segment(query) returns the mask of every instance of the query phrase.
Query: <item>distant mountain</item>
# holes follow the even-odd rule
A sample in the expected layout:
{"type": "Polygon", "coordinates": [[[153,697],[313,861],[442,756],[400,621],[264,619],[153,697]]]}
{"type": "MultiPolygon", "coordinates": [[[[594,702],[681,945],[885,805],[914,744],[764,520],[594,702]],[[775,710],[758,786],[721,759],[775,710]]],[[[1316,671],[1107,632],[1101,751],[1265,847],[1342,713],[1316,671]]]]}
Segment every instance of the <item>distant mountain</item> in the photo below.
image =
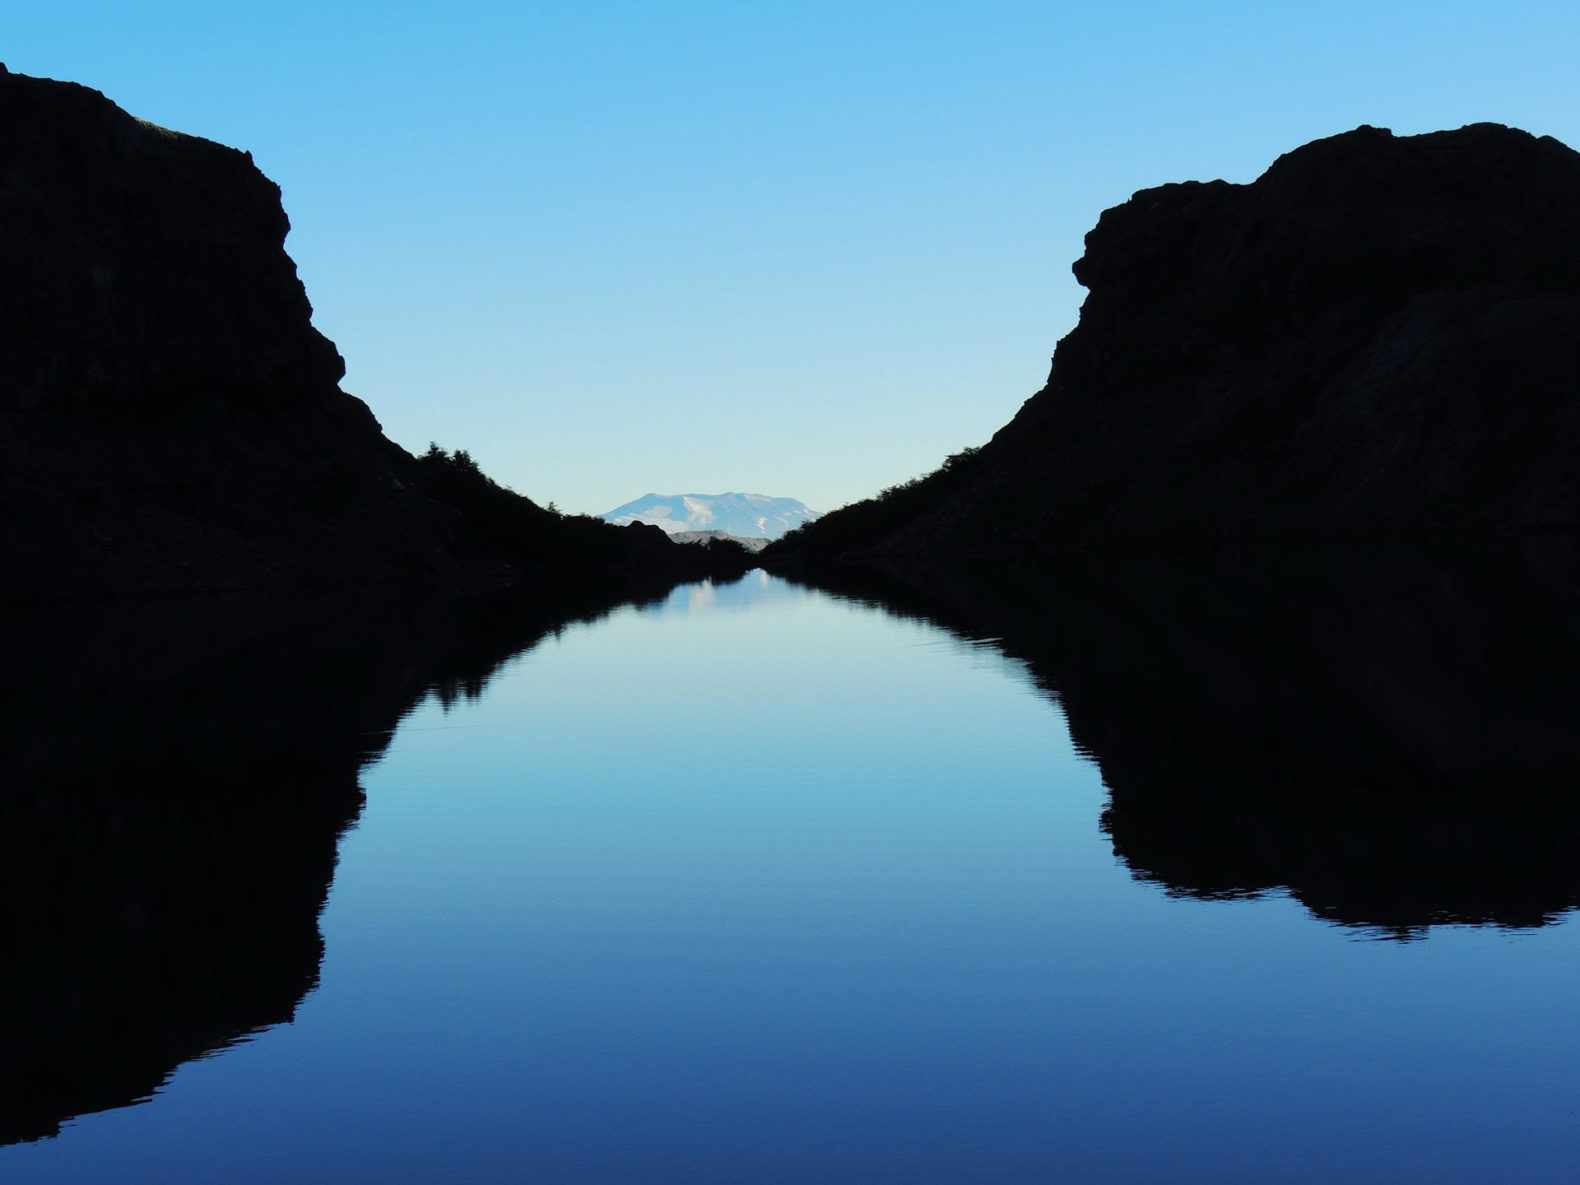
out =
{"type": "Polygon", "coordinates": [[[622,526],[637,522],[658,526],[671,535],[682,532],[716,531],[743,538],[777,539],[792,529],[817,518],[818,514],[796,499],[734,492],[716,495],[684,494],[669,495],[649,494],[601,515],[604,520],[622,526]]]}

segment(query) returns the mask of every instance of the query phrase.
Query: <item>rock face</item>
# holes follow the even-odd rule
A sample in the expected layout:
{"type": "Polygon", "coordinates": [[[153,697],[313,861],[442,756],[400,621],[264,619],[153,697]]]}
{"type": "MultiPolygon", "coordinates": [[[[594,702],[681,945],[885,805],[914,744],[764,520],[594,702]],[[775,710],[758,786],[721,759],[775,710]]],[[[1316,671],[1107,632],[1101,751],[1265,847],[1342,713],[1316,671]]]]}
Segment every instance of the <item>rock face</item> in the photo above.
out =
{"type": "MultiPolygon", "coordinates": [[[[5,507],[0,530],[14,584],[41,594],[99,587],[168,587],[207,577],[244,583],[358,567],[387,570],[395,560],[392,455],[367,407],[337,387],[344,367],[332,344],[312,328],[307,297],[282,244],[288,228],[277,188],[241,152],[140,122],[88,88],[18,75],[0,75],[0,262],[9,280],[0,293],[0,418],[0,493],[5,507]],[[374,517],[385,517],[377,546],[365,527],[374,517]]],[[[407,550],[431,548],[423,523],[407,523],[407,550]]]]}
{"type": "Polygon", "coordinates": [[[223,401],[232,413],[336,401],[344,367],[332,344],[310,326],[307,296],[282,245],[289,227],[276,186],[255,169],[248,154],[136,120],[87,88],[17,75],[0,75],[0,176],[3,180],[0,249],[9,276],[0,303],[7,331],[0,390],[11,410],[111,409],[153,418],[184,403],[223,401]]]}
{"type": "Polygon", "coordinates": [[[48,600],[109,594],[394,581],[426,583],[482,574],[560,580],[646,569],[676,576],[696,560],[687,548],[637,556],[627,535],[592,520],[563,519],[481,476],[464,452],[413,457],[386,439],[366,405],[338,387],[345,366],[331,343],[313,328],[307,295],[283,246],[288,227],[278,190],[242,152],[139,121],[87,87],[0,73],[0,384],[0,547],[6,574],[0,596],[48,600]]]}
{"type": "Polygon", "coordinates": [[[1039,549],[1062,540],[1144,536],[1259,535],[1574,526],[1580,520],[1580,274],[1580,155],[1555,140],[1483,123],[1450,132],[1402,138],[1370,126],[1304,146],[1279,159],[1254,184],[1184,183],[1146,190],[1103,214],[1074,273],[1090,290],[1077,327],[1059,343],[1047,385],[977,454],[946,476],[904,521],[876,523],[891,549],[1039,549]]]}

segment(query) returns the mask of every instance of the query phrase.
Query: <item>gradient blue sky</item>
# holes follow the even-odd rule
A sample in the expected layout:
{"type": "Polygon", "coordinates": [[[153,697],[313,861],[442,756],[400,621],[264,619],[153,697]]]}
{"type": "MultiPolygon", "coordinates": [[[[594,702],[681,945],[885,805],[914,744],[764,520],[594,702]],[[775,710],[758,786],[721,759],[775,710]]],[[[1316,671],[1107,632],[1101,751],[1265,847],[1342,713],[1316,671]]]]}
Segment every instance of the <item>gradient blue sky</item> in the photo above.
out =
{"type": "Polygon", "coordinates": [[[245,148],[282,188],[294,228],[287,242],[315,305],[315,321],[348,359],[347,389],[365,398],[396,441],[468,448],[492,475],[539,500],[595,514],[645,493],[744,490],[798,498],[824,510],[933,468],[946,454],[987,439],[1043,381],[1055,342],[1074,324],[1082,294],[1068,272],[1099,212],[1146,186],[1193,178],[1250,181],[1284,150],[1368,122],[1409,134],[1493,119],[1580,145],[1580,4],[1564,2],[1228,3],[638,3],[121,3],[59,0],[11,8],[0,22],[0,57],[14,71],[88,83],[142,118],[245,148]]]}

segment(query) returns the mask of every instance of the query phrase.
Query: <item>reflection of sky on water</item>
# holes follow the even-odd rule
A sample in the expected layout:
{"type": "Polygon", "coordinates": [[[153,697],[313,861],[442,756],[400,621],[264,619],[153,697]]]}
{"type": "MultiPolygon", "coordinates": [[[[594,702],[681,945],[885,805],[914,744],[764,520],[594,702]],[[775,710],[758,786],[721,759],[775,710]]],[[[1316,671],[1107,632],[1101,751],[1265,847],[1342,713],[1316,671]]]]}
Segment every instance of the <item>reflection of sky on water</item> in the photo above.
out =
{"type": "Polygon", "coordinates": [[[479,702],[420,708],[367,779],[368,807],[347,839],[323,926],[328,947],[320,985],[292,1025],[180,1072],[153,1105],[86,1118],[56,1143],[1,1152],[23,1181],[917,1182],[1002,1181],[1559,1181],[1580,1152],[1570,1110],[1580,1076],[1580,1024],[1572,1008],[1575,926],[1522,934],[1448,927],[1413,945],[1357,941],[1281,896],[1234,902],[1179,901],[1132,879],[1096,826],[1106,798],[1096,770],[1072,749],[1058,711],[981,645],[753,573],[736,584],[678,590],[661,605],[564,631],[497,678],[479,702]]]}
{"type": "Polygon", "coordinates": [[[772,603],[792,602],[810,594],[809,590],[772,577],[764,570],[756,569],[735,580],[720,582],[707,581],[679,586],[670,592],[664,600],[642,608],[642,612],[655,615],[698,613],[719,610],[742,611],[748,609],[760,609],[772,603]]]}

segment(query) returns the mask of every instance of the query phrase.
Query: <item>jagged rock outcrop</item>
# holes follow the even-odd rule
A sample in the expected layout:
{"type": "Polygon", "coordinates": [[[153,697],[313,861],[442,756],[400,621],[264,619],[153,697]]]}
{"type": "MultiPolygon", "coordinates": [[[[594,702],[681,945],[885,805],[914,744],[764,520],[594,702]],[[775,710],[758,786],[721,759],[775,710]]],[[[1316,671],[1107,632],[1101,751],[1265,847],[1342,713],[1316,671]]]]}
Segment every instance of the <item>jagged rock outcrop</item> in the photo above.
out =
{"type": "Polygon", "coordinates": [[[0,248],[9,281],[0,292],[0,314],[7,330],[0,362],[0,386],[7,409],[114,412],[133,418],[158,418],[194,402],[236,414],[339,402],[341,417],[367,419],[336,386],[345,369],[332,344],[309,325],[310,305],[282,244],[289,228],[277,187],[254,167],[249,154],[137,120],[88,88],[18,75],[2,75],[0,90],[6,118],[0,122],[0,248]]]}
{"type": "Polygon", "coordinates": [[[1078,326],[1058,346],[1048,384],[986,446],[953,456],[933,474],[822,518],[767,553],[803,558],[820,586],[857,589],[997,644],[1062,703],[1075,743],[1098,763],[1112,798],[1101,823],[1133,874],[1181,896],[1228,897],[1286,890],[1322,918],[1407,936],[1439,923],[1536,926],[1580,905],[1580,815],[1572,791],[1580,760],[1571,722],[1580,703],[1577,533],[1580,486],[1580,155],[1556,142],[1490,124],[1405,139],[1368,127],[1292,151],[1251,185],[1185,183],[1146,191],[1103,215],[1075,272],[1090,291],[1078,326]]]}
{"type": "MultiPolygon", "coordinates": [[[[1155,536],[1278,535],[1580,526],[1580,258],[1580,155],[1558,142],[1490,123],[1406,138],[1370,126],[1312,143],[1279,158],[1254,184],[1184,183],[1146,190],[1101,216],[1074,271],[1090,291],[1076,328],[1059,343],[1047,385],[980,452],[922,490],[903,514],[868,513],[870,525],[842,542],[848,550],[883,543],[891,553],[977,549],[1040,550],[1064,541],[1155,536]]],[[[834,515],[807,533],[832,530],[834,515]]]]}
{"type": "Polygon", "coordinates": [[[277,189],[243,152],[137,120],[88,87],[0,73],[0,390],[0,546],[7,577],[0,595],[36,599],[137,592],[379,581],[427,582],[478,574],[559,580],[643,567],[681,572],[691,560],[685,548],[641,560],[621,532],[590,520],[566,520],[486,480],[463,452],[414,458],[385,438],[367,406],[338,387],[345,368],[334,346],[311,325],[311,307],[283,243],[289,226],[277,189]]]}
{"type": "Polygon", "coordinates": [[[357,570],[382,576],[437,548],[435,507],[400,507],[390,449],[366,405],[338,388],[344,365],[331,343],[310,326],[310,305],[282,244],[289,226],[277,190],[240,151],[140,122],[86,87],[12,74],[0,76],[0,264],[9,279],[0,295],[0,536],[14,588],[46,594],[121,587],[150,588],[299,579],[357,570]]]}

